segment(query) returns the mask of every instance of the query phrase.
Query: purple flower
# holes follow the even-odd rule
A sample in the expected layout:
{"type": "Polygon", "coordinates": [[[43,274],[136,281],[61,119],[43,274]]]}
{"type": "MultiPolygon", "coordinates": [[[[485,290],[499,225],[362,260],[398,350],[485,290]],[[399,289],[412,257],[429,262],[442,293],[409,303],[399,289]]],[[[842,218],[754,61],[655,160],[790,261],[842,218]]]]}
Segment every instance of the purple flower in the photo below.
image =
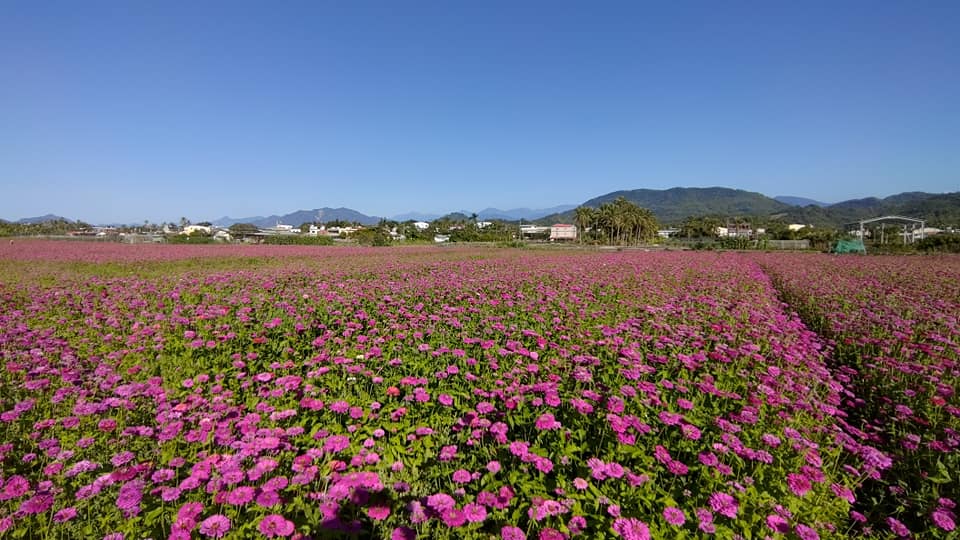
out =
{"type": "Polygon", "coordinates": [[[381,521],[389,516],[390,512],[390,507],[385,504],[375,504],[367,507],[367,513],[370,517],[372,519],[376,521],[381,521]]]}
{"type": "Polygon", "coordinates": [[[487,516],[487,510],[482,505],[474,503],[466,504],[463,509],[467,521],[473,523],[483,522],[487,516]]]}
{"type": "Polygon", "coordinates": [[[618,535],[626,540],[651,540],[649,528],[645,523],[635,518],[619,518],[614,521],[612,528],[618,535]]]}
{"type": "Polygon", "coordinates": [[[231,523],[228,517],[221,514],[216,514],[207,518],[200,523],[200,532],[202,535],[214,538],[219,538],[224,536],[231,529],[231,523]]]}
{"type": "Polygon", "coordinates": [[[406,527],[397,527],[392,530],[391,536],[391,540],[415,540],[416,536],[416,530],[406,527]]]}
{"type": "Polygon", "coordinates": [[[66,522],[72,519],[77,516],[77,510],[73,507],[66,507],[57,512],[54,516],[53,520],[58,523],[66,522]]]}
{"type": "Polygon", "coordinates": [[[53,495],[46,493],[39,493],[20,504],[19,511],[25,514],[42,514],[51,508],[53,504],[53,495]]]}
{"type": "Polygon", "coordinates": [[[438,493],[430,496],[427,499],[427,506],[436,511],[437,512],[442,512],[451,508],[455,507],[455,501],[450,495],[443,493],[438,493]]]}
{"type": "Polygon", "coordinates": [[[729,518],[735,518],[738,512],[738,502],[734,497],[726,493],[720,492],[715,492],[710,496],[709,501],[711,507],[713,511],[729,518]]]}
{"type": "Polygon", "coordinates": [[[14,475],[8,479],[0,496],[0,500],[18,498],[27,493],[30,487],[29,481],[24,477],[20,475],[14,475]]]}
{"type": "Polygon", "coordinates": [[[561,423],[555,419],[554,415],[550,413],[544,413],[537,419],[535,423],[535,427],[539,430],[549,430],[558,429],[561,427],[561,423]]]}
{"type": "Polygon", "coordinates": [[[767,524],[770,529],[776,532],[786,534],[790,532],[790,526],[785,518],[777,514],[772,514],[767,516],[766,521],[767,524]]]}
{"type": "Polygon", "coordinates": [[[945,531],[953,531],[956,527],[953,514],[944,508],[939,508],[931,514],[931,518],[936,526],[945,531]]]}
{"type": "Polygon", "coordinates": [[[887,522],[892,532],[899,537],[909,537],[910,533],[909,529],[900,521],[893,517],[888,517],[887,522]]]}
{"type": "Polygon", "coordinates": [[[250,502],[254,498],[255,492],[254,488],[247,486],[241,486],[231,491],[227,494],[226,501],[228,504],[235,505],[244,505],[250,502]]]}
{"type": "Polygon", "coordinates": [[[792,492],[799,497],[803,496],[811,490],[811,482],[806,476],[795,473],[791,473],[787,475],[787,485],[792,492]]]}
{"type": "Polygon", "coordinates": [[[459,527],[465,524],[467,520],[464,512],[456,508],[450,508],[442,513],[442,521],[449,527],[454,528],[459,527]]]}
{"type": "Polygon", "coordinates": [[[470,472],[464,469],[459,469],[452,474],[452,480],[456,483],[466,483],[470,482],[471,478],[470,472]]]}
{"type": "Polygon", "coordinates": [[[508,525],[501,528],[501,540],[526,540],[526,536],[522,529],[518,527],[508,525]]]}
{"type": "Polygon", "coordinates": [[[294,531],[294,524],[279,514],[272,514],[264,517],[260,522],[258,526],[259,531],[265,536],[269,538],[290,536],[294,531]]]}
{"type": "Polygon", "coordinates": [[[676,507],[666,507],[663,512],[664,519],[671,525],[680,526],[684,524],[686,519],[684,512],[680,509],[676,507]]]}
{"type": "Polygon", "coordinates": [[[819,535],[816,530],[811,527],[799,523],[796,527],[796,532],[798,536],[801,540],[819,540],[819,535]]]}

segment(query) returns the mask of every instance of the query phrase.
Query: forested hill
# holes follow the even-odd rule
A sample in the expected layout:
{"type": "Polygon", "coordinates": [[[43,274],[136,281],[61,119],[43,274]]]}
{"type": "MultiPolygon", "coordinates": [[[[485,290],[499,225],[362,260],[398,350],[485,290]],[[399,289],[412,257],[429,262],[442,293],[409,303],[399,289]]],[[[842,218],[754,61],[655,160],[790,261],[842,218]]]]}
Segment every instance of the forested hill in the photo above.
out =
{"type": "MultiPolygon", "coordinates": [[[[801,223],[824,227],[838,227],[864,219],[888,215],[896,215],[924,219],[932,226],[960,226],[960,192],[938,194],[919,192],[907,192],[883,198],[870,198],[850,200],[826,206],[792,206],[755,192],[719,187],[707,188],[673,188],[665,190],[640,189],[615,191],[586,201],[581,205],[594,208],[620,197],[652,211],[662,225],[675,225],[691,217],[715,216],[722,217],[752,217],[773,219],[790,223],[801,223]]],[[[548,215],[536,221],[540,223],[574,222],[574,211],[548,215]]]]}
{"type": "MultiPolygon", "coordinates": [[[[621,197],[651,211],[662,224],[679,223],[688,217],[710,215],[745,216],[763,216],[786,211],[791,207],[759,193],[721,187],[699,188],[677,188],[664,190],[640,189],[616,191],[586,201],[582,205],[594,208],[621,197]]],[[[573,222],[573,210],[544,217],[538,222],[573,222]]]]}

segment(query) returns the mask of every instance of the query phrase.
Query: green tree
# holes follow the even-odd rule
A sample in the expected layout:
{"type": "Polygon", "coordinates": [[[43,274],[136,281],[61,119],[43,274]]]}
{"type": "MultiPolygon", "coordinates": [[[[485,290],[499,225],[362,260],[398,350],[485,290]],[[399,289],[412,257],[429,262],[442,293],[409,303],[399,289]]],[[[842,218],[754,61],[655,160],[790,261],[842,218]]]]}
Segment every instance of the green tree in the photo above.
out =
{"type": "Polygon", "coordinates": [[[576,208],[574,212],[575,222],[578,228],[578,238],[581,244],[583,243],[588,229],[592,228],[597,217],[597,211],[591,207],[581,206],[576,208]]]}

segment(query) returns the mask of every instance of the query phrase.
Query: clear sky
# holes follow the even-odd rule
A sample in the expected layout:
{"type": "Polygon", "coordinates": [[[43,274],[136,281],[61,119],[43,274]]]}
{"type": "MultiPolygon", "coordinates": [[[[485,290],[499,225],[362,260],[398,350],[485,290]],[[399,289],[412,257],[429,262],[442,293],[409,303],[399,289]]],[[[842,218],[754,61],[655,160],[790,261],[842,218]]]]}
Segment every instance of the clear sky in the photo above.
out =
{"type": "Polygon", "coordinates": [[[830,202],[909,191],[960,192],[960,1],[683,1],[447,0],[249,1],[7,0],[0,2],[0,217],[14,219],[48,213],[100,223],[218,219],[343,205],[371,215],[575,204],[618,189],[723,186],[775,195],[799,195],[830,202]]]}

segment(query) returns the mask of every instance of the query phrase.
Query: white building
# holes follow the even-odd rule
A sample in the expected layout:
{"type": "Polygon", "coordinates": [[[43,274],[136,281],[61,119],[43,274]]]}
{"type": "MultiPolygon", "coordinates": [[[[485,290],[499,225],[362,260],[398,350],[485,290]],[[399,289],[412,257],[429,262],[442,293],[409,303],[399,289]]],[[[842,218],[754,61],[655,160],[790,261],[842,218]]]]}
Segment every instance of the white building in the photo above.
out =
{"type": "Polygon", "coordinates": [[[207,226],[199,225],[187,225],[181,230],[180,235],[189,235],[195,233],[200,233],[208,235],[212,233],[211,227],[207,226]]]}
{"type": "Polygon", "coordinates": [[[428,222],[421,221],[417,221],[413,223],[413,226],[417,229],[421,231],[428,229],[430,225],[428,222]]]}
{"type": "Polygon", "coordinates": [[[550,227],[550,241],[559,240],[575,240],[577,237],[577,231],[576,226],[569,224],[555,224],[550,227]]]}

